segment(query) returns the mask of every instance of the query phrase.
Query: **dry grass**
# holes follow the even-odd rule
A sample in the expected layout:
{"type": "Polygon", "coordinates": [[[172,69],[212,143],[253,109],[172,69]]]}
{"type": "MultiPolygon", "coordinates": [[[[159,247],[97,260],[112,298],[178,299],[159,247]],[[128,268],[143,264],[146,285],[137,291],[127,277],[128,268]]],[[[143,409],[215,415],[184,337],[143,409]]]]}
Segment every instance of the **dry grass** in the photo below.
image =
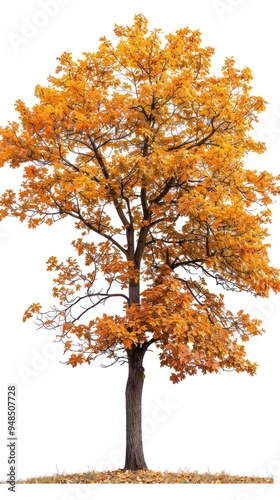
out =
{"type": "Polygon", "coordinates": [[[93,471],[84,473],[65,474],[61,474],[57,473],[52,476],[46,476],[30,478],[23,480],[19,480],[18,483],[23,484],[31,483],[38,484],[54,483],[59,484],[76,484],[80,483],[103,484],[121,484],[130,483],[139,484],[143,483],[148,484],[173,484],[177,483],[184,484],[213,483],[211,484],[227,483],[233,484],[244,483],[248,484],[253,483],[273,483],[273,477],[268,477],[242,476],[230,475],[224,472],[215,474],[207,473],[202,474],[197,472],[180,471],[176,472],[158,472],[149,470],[129,471],[121,469],[112,471],[100,472],[93,471]]]}

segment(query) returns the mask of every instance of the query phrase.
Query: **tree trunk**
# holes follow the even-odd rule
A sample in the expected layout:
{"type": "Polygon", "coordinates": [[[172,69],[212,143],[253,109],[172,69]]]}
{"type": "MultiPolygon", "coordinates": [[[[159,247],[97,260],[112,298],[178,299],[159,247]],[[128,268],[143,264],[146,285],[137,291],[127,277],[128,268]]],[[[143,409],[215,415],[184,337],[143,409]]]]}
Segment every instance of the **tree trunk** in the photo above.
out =
{"type": "Polygon", "coordinates": [[[144,379],[144,369],[142,365],[145,350],[139,346],[133,346],[128,352],[128,360],[129,370],[126,391],[126,449],[125,470],[136,470],[147,469],[147,467],[144,456],[142,438],[142,394],[144,379]]]}

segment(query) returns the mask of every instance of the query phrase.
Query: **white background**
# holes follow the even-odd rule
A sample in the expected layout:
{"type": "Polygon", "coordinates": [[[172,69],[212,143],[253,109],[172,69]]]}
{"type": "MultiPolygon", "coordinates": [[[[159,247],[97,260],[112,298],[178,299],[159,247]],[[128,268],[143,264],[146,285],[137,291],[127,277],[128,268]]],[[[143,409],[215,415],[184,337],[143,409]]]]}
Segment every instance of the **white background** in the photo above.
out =
{"type": "MultiPolygon", "coordinates": [[[[0,426],[0,480],[5,480],[7,471],[6,425],[7,419],[6,396],[8,384],[16,384],[18,391],[18,477],[22,478],[47,474],[121,468],[124,463],[124,394],[126,379],[126,366],[101,369],[99,363],[74,369],[61,363],[63,356],[51,333],[38,331],[32,321],[23,324],[20,317],[31,302],[39,301],[47,308],[53,301],[51,294],[52,278],[45,270],[45,262],[51,254],[63,258],[71,254],[71,242],[75,236],[70,221],[32,231],[16,220],[6,220],[0,224],[1,333],[0,426]]],[[[256,129],[256,138],[266,141],[268,150],[263,156],[249,159],[251,166],[279,173],[280,108],[279,85],[279,19],[277,2],[273,0],[174,0],[170,2],[115,0],[99,2],[92,0],[13,0],[0,6],[1,49],[0,110],[0,126],[15,118],[14,101],[19,98],[32,106],[34,88],[37,83],[45,84],[47,75],[55,73],[56,57],[67,49],[79,58],[83,51],[96,51],[100,35],[112,38],[113,24],[132,24],[134,14],[142,12],[149,20],[150,28],[159,27],[168,33],[185,26],[202,31],[203,44],[216,48],[213,66],[218,71],[226,56],[235,56],[237,67],[250,66],[254,75],[253,92],[264,97],[269,104],[256,129]]],[[[243,308],[262,319],[267,333],[247,345],[250,359],[259,363],[258,375],[254,376],[231,373],[190,377],[176,386],[169,382],[169,370],[159,368],[156,352],[148,353],[145,364],[146,370],[143,404],[144,441],[146,460],[150,469],[176,471],[180,469],[217,472],[224,470],[232,474],[274,475],[276,482],[280,476],[279,385],[280,364],[279,307],[280,297],[273,297],[269,300],[254,300],[249,296],[232,294],[227,297],[229,306],[234,309],[243,308]]],[[[272,498],[265,489],[241,486],[224,490],[207,490],[207,497],[240,499],[259,498],[272,498]]],[[[273,223],[270,229],[271,259],[276,267],[279,250],[278,233],[279,201],[273,206],[273,223]]],[[[0,174],[0,192],[17,185],[18,174],[5,169],[0,174]]],[[[103,488],[79,490],[75,489],[76,498],[107,498],[103,488]]],[[[60,490],[54,498],[71,498],[70,489],[60,490]]],[[[192,489],[191,498],[203,498],[202,489],[192,489]]],[[[119,490],[123,499],[131,495],[132,489],[119,490]]],[[[176,487],[163,490],[167,495],[174,494],[176,487]]],[[[26,487],[24,492],[29,499],[34,492],[26,487]]],[[[43,498],[46,488],[35,491],[43,498]]],[[[176,491],[176,496],[183,494],[181,490],[176,491]]]]}

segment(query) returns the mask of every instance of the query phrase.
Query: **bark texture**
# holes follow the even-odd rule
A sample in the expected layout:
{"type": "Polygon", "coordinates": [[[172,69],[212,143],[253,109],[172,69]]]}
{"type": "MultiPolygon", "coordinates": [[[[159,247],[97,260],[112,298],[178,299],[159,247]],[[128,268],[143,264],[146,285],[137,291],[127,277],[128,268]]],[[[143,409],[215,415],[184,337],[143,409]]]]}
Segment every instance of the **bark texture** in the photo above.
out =
{"type": "Polygon", "coordinates": [[[129,369],[126,390],[126,449],[125,470],[135,470],[148,469],[144,457],[142,437],[142,395],[144,380],[144,369],[142,365],[145,350],[139,346],[134,346],[128,352],[128,363],[129,369]]]}

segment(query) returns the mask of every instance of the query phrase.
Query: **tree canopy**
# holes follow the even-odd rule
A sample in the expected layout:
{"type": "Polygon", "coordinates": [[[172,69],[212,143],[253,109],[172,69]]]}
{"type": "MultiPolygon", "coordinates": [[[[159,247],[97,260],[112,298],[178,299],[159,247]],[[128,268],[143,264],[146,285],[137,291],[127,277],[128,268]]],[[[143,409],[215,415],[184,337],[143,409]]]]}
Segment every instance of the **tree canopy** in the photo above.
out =
{"type": "Polygon", "coordinates": [[[30,108],[19,99],[15,105],[20,119],[1,128],[0,164],[22,169],[22,184],[17,194],[9,189],[0,198],[0,217],[15,216],[33,228],[43,223],[50,225],[66,217],[72,217],[79,236],[72,243],[76,254],[61,262],[53,255],[47,261],[47,270],[55,272],[53,293],[57,304],[42,314],[40,303],[34,303],[25,311],[24,320],[36,313],[42,328],[55,329],[69,356],[67,362],[73,366],[85,362],[90,363],[103,353],[113,362],[126,362],[128,353],[136,346],[145,350],[153,343],[159,350],[160,363],[171,368],[171,381],[176,382],[200,370],[204,373],[230,369],[255,374],[257,364],[247,359],[244,343],[262,332],[260,323],[241,310],[235,314],[226,308],[223,291],[245,291],[255,296],[268,297],[269,291],[279,292],[279,271],[270,264],[267,239],[271,213],[269,206],[279,192],[278,179],[267,171],[260,172],[244,165],[247,153],[264,153],[265,145],[253,139],[250,134],[266,104],[263,97],[252,95],[250,68],[237,69],[233,58],[226,59],[219,75],[211,74],[212,48],[201,46],[201,33],[183,27],[174,34],[163,35],[160,29],[149,30],[144,15],[136,15],[132,27],[115,26],[116,45],[103,37],[96,52],[87,52],[76,62],[68,51],[61,55],[55,76],[48,77],[48,84],[35,89],[36,103],[30,108]],[[119,314],[110,314],[111,302],[119,303],[119,314]],[[95,315],[96,307],[106,303],[106,312],[95,315]]]}

